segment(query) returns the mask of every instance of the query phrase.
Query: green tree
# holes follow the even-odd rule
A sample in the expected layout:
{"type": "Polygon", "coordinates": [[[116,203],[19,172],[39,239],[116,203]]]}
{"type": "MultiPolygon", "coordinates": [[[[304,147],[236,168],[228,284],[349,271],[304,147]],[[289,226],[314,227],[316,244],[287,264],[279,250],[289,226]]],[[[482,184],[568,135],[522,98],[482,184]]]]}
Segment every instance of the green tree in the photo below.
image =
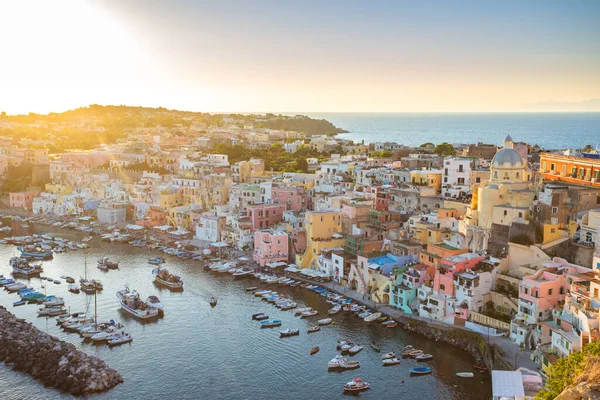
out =
{"type": "Polygon", "coordinates": [[[435,153],[441,156],[454,156],[456,153],[456,151],[452,145],[446,142],[444,142],[434,147],[434,153],[435,153]]]}
{"type": "Polygon", "coordinates": [[[586,144],[586,145],[582,150],[583,152],[588,153],[593,151],[594,149],[592,145],[588,144],[586,144]]]}
{"type": "Polygon", "coordinates": [[[418,147],[420,147],[422,148],[434,146],[434,144],[430,142],[427,142],[422,144],[418,147]]]}
{"type": "Polygon", "coordinates": [[[295,162],[295,166],[294,167],[295,171],[304,172],[308,172],[308,163],[305,158],[297,158],[295,162]]]}

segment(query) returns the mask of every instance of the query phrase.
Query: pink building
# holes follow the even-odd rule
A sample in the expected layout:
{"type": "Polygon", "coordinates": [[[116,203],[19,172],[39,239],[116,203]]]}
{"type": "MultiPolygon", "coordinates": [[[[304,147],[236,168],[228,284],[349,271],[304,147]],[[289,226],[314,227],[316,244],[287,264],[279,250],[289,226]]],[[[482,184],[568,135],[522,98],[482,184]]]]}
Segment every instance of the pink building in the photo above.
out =
{"type": "Polygon", "coordinates": [[[486,258],[476,253],[465,253],[463,254],[457,255],[441,259],[435,272],[433,289],[440,294],[445,294],[450,296],[454,296],[454,275],[457,273],[463,272],[467,269],[473,268],[481,261],[486,258]]]}
{"type": "Polygon", "coordinates": [[[553,308],[565,299],[568,284],[566,275],[567,269],[552,266],[540,270],[531,276],[524,276],[519,286],[519,311],[526,319],[527,323],[535,323],[547,320],[551,317],[553,308]]]}
{"type": "Polygon", "coordinates": [[[305,210],[308,204],[308,195],[303,187],[293,186],[295,187],[273,187],[272,190],[271,195],[273,202],[283,204],[285,204],[288,210],[294,211],[305,210]]]}
{"type": "Polygon", "coordinates": [[[253,230],[269,228],[283,220],[283,213],[286,209],[286,204],[272,204],[260,203],[262,204],[247,205],[247,217],[249,217],[251,221],[253,230]]]}
{"type": "Polygon", "coordinates": [[[253,258],[261,267],[266,265],[266,264],[278,262],[288,262],[288,235],[284,232],[276,232],[272,230],[261,230],[254,233],[254,251],[253,258]]]}
{"type": "Polygon", "coordinates": [[[110,159],[109,155],[105,153],[83,152],[75,152],[71,153],[64,153],[59,156],[60,160],[66,162],[70,162],[75,163],[89,167],[98,167],[109,163],[110,159]]]}
{"type": "Polygon", "coordinates": [[[34,197],[38,196],[39,192],[31,191],[23,192],[9,193],[9,206],[16,208],[24,208],[28,210],[32,210],[32,204],[34,197]]]}

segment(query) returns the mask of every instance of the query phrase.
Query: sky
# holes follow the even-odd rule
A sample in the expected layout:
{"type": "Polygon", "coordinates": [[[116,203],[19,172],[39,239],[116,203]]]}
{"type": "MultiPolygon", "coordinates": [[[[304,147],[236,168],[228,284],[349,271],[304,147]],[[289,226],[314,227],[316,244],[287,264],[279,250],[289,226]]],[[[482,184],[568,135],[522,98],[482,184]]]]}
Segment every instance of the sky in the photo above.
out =
{"type": "Polygon", "coordinates": [[[90,0],[0,0],[0,38],[0,111],[16,113],[61,111],[91,104],[117,104],[159,106],[176,109],[221,112],[440,112],[578,111],[600,110],[600,1],[533,1],[436,1],[268,0],[220,1],[90,0]]]}

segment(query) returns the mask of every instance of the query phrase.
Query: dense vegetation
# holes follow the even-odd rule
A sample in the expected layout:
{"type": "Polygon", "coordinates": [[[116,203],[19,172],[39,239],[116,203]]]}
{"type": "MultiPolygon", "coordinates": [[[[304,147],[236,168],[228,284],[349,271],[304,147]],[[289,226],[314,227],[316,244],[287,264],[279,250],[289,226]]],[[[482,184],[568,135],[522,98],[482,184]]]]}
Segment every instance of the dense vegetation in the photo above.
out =
{"type": "Polygon", "coordinates": [[[566,358],[560,358],[549,368],[545,387],[536,396],[536,400],[551,400],[555,398],[564,390],[570,386],[582,382],[596,382],[600,381],[600,372],[597,368],[600,360],[600,341],[594,341],[585,346],[582,351],[574,352],[566,358]]]}
{"type": "Polygon", "coordinates": [[[344,133],[345,131],[336,127],[330,122],[324,119],[319,120],[310,118],[306,116],[287,117],[280,115],[276,116],[272,114],[267,114],[267,120],[259,122],[254,127],[262,127],[277,130],[295,131],[305,133],[310,135],[317,134],[327,134],[344,133]]]}
{"type": "MultiPolygon", "coordinates": [[[[0,191],[6,193],[24,191],[32,186],[34,165],[28,163],[24,163],[18,166],[9,166],[6,171],[6,177],[1,186],[0,187],[0,191]]],[[[42,185],[49,182],[37,182],[36,185],[42,185]]]]}

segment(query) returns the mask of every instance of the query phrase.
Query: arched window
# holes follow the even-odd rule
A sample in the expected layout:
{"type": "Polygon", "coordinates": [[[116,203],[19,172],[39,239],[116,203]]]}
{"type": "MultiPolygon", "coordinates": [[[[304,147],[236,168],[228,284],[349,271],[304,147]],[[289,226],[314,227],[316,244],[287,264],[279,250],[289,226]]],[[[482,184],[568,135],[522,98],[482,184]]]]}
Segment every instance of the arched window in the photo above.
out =
{"type": "Polygon", "coordinates": [[[519,179],[520,177],[520,175],[518,171],[516,174],[516,179],[519,179]]]}
{"type": "Polygon", "coordinates": [[[494,179],[498,179],[498,175],[497,171],[494,171],[494,179]]]}

